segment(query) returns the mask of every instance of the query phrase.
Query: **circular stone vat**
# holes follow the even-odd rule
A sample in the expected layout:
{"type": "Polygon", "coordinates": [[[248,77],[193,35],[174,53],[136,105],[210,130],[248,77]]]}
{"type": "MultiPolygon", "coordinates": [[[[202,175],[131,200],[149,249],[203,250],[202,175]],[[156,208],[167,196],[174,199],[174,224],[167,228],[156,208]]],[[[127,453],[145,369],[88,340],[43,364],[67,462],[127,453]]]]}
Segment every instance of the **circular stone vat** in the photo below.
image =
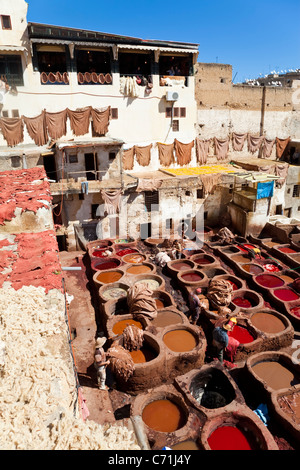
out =
{"type": "Polygon", "coordinates": [[[154,246],[161,245],[164,241],[166,239],[162,238],[152,238],[150,237],[146,239],[145,242],[146,245],[154,246]]]}
{"type": "Polygon", "coordinates": [[[263,267],[265,271],[272,273],[276,272],[280,272],[282,269],[282,268],[279,263],[274,262],[274,260],[270,260],[263,263],[263,267]]]}
{"type": "Polygon", "coordinates": [[[255,308],[263,305],[263,298],[258,294],[254,291],[248,290],[241,290],[234,292],[233,290],[232,295],[232,303],[242,310],[245,310],[255,308]]]}
{"type": "Polygon", "coordinates": [[[294,254],[298,252],[297,251],[293,249],[289,246],[278,246],[277,249],[279,251],[286,254],[292,254],[290,253],[294,254]]]}
{"type": "Polygon", "coordinates": [[[106,285],[102,285],[99,290],[99,297],[104,301],[106,301],[114,299],[119,299],[123,297],[127,297],[127,293],[129,288],[129,285],[122,283],[118,282],[106,285]]]}
{"type": "Polygon", "coordinates": [[[172,399],[172,396],[164,398],[153,400],[145,406],[142,413],[142,419],[145,424],[150,428],[155,431],[166,433],[174,432],[182,428],[186,424],[187,420],[186,412],[184,408],[180,406],[178,402],[172,399]]]}
{"type": "Polygon", "coordinates": [[[248,255],[244,254],[239,254],[231,256],[231,260],[235,262],[236,263],[240,264],[244,264],[250,261],[250,257],[248,255]]]}
{"type": "Polygon", "coordinates": [[[299,276],[295,271],[285,270],[278,273],[277,274],[285,283],[286,285],[290,284],[296,280],[299,276]]]}
{"type": "Polygon", "coordinates": [[[177,275],[178,272],[189,270],[195,268],[195,263],[192,261],[188,259],[185,259],[181,260],[174,260],[170,261],[167,263],[167,267],[169,271],[172,275],[177,275]]]}
{"type": "Polygon", "coordinates": [[[125,297],[120,297],[122,298],[112,300],[108,300],[103,306],[104,311],[106,318],[110,318],[116,316],[128,315],[129,313],[129,309],[127,303],[127,298],[125,297]]]}
{"type": "Polygon", "coordinates": [[[256,442],[255,437],[247,430],[249,429],[237,424],[235,425],[224,424],[224,425],[218,427],[212,432],[208,438],[208,444],[211,450],[258,450],[259,448],[256,442]]]}
{"type": "Polygon", "coordinates": [[[284,389],[300,384],[300,379],[299,366],[294,364],[291,357],[285,353],[267,352],[259,353],[249,358],[246,363],[247,368],[254,378],[263,384],[266,389],[270,391],[284,389]]]}
{"type": "Polygon", "coordinates": [[[125,263],[134,264],[140,264],[147,260],[147,256],[140,253],[133,253],[131,254],[126,254],[126,255],[122,257],[122,259],[125,263]]]}
{"type": "Polygon", "coordinates": [[[251,275],[257,275],[264,272],[264,269],[260,266],[254,263],[247,263],[241,265],[241,269],[242,269],[251,275]]]}
{"type": "Polygon", "coordinates": [[[141,348],[137,350],[129,351],[134,363],[137,364],[141,364],[148,363],[154,360],[158,356],[158,352],[155,350],[147,339],[147,337],[144,337],[144,339],[143,344],[141,348]]]}
{"type": "Polygon", "coordinates": [[[183,441],[177,443],[173,445],[171,445],[171,449],[174,450],[201,450],[201,448],[197,442],[190,439],[183,441]]]}
{"type": "Polygon", "coordinates": [[[167,292],[165,291],[155,291],[153,294],[154,299],[155,299],[157,310],[159,310],[163,308],[169,307],[175,304],[174,303],[172,296],[167,292]]]}
{"type": "Polygon", "coordinates": [[[94,248],[91,255],[92,257],[104,259],[102,258],[108,258],[113,255],[113,249],[109,247],[105,247],[107,248],[94,248]]]}
{"type": "Polygon", "coordinates": [[[267,312],[267,311],[255,312],[251,317],[250,320],[253,326],[258,330],[268,334],[277,334],[283,332],[287,327],[287,320],[284,316],[277,312],[273,311],[267,312]]]}
{"type": "Polygon", "coordinates": [[[236,397],[235,390],[227,377],[220,369],[211,367],[203,372],[200,371],[197,375],[193,377],[189,386],[189,390],[192,396],[197,402],[201,406],[208,409],[214,409],[226,406],[232,402],[236,397]]]}
{"type": "Polygon", "coordinates": [[[116,255],[120,257],[121,258],[126,255],[137,253],[139,253],[139,251],[137,249],[128,247],[116,247],[115,251],[116,255]]]}
{"type": "Polygon", "coordinates": [[[183,324],[184,323],[184,319],[182,314],[174,308],[166,308],[159,310],[156,317],[151,320],[151,326],[153,326],[157,328],[164,328],[171,325],[183,324]]]}
{"type": "Polygon", "coordinates": [[[274,296],[278,299],[284,302],[289,302],[299,300],[299,295],[293,290],[287,287],[285,288],[279,289],[275,289],[273,292],[274,296]]]}
{"type": "Polygon", "coordinates": [[[260,286],[265,288],[267,289],[280,287],[284,285],[284,280],[279,277],[275,275],[269,274],[259,274],[261,275],[257,275],[254,279],[260,286]]]}
{"type": "Polygon", "coordinates": [[[195,269],[191,270],[187,270],[182,272],[177,273],[178,280],[182,282],[184,284],[189,286],[193,286],[197,285],[202,282],[205,278],[203,273],[199,270],[195,269]]]}
{"type": "Polygon", "coordinates": [[[256,339],[252,333],[251,334],[249,330],[247,327],[240,325],[236,324],[238,325],[235,325],[232,331],[228,332],[228,336],[233,338],[237,340],[241,344],[246,344],[251,343],[256,339]]]}
{"type": "Polygon", "coordinates": [[[127,267],[126,272],[127,275],[137,275],[142,274],[151,273],[155,272],[156,268],[155,266],[150,263],[146,263],[145,261],[145,263],[130,265],[127,267]]]}
{"type": "Polygon", "coordinates": [[[94,282],[99,285],[108,284],[114,283],[120,281],[120,280],[124,275],[124,271],[116,269],[114,270],[107,270],[100,272],[96,272],[93,277],[94,282]]]}
{"type": "Polygon", "coordinates": [[[134,318],[129,318],[125,319],[122,319],[115,322],[112,328],[112,332],[116,335],[121,335],[126,327],[129,326],[135,326],[140,329],[143,329],[143,326],[141,322],[133,319],[134,318]]]}
{"type": "Polygon", "coordinates": [[[296,318],[300,319],[300,305],[297,305],[293,307],[289,310],[291,314],[295,316],[296,318]]]}
{"type": "Polygon", "coordinates": [[[121,262],[119,259],[115,258],[111,258],[107,259],[93,259],[91,263],[91,266],[94,271],[112,270],[121,266],[121,262]]]}
{"type": "Polygon", "coordinates": [[[197,345],[198,341],[194,334],[186,329],[176,328],[178,329],[171,330],[164,334],[162,339],[165,345],[172,351],[177,353],[181,353],[190,351],[194,349],[197,345]]]}
{"type": "Polygon", "coordinates": [[[114,240],[114,244],[117,245],[124,245],[131,246],[135,244],[136,244],[136,242],[133,238],[129,237],[130,238],[118,238],[114,240]]]}
{"type": "Polygon", "coordinates": [[[212,256],[204,253],[204,254],[197,255],[193,255],[191,258],[192,261],[196,264],[202,267],[203,266],[210,265],[217,262],[217,260],[212,256]]]}
{"type": "Polygon", "coordinates": [[[163,278],[158,275],[152,274],[147,274],[143,275],[137,275],[134,279],[134,284],[139,283],[145,284],[150,290],[154,291],[165,288],[165,282],[163,278]]]}

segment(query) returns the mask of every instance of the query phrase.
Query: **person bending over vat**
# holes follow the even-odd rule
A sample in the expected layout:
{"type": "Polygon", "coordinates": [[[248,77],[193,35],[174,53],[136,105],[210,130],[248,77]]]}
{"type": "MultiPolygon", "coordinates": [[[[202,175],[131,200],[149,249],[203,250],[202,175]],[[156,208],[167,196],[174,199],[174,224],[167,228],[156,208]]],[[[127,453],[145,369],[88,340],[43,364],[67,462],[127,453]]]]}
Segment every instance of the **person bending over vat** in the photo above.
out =
{"type": "Polygon", "coordinates": [[[106,359],[106,354],[103,348],[103,347],[106,342],[106,337],[96,338],[96,340],[94,358],[94,367],[96,368],[97,374],[97,378],[98,388],[101,390],[106,390],[107,388],[105,384],[106,380],[106,368],[110,361],[106,359]]]}
{"type": "Polygon", "coordinates": [[[232,349],[232,346],[235,346],[235,350],[238,344],[233,345],[229,343],[229,339],[232,344],[233,338],[229,338],[228,333],[230,331],[232,331],[237,322],[236,318],[233,317],[228,320],[227,318],[222,324],[220,321],[217,322],[213,331],[213,341],[212,343],[216,351],[217,357],[220,362],[223,363],[224,355],[224,350],[229,347],[232,349]]]}
{"type": "Polygon", "coordinates": [[[205,296],[202,294],[202,290],[201,288],[197,288],[197,289],[189,294],[189,305],[191,312],[191,323],[195,325],[196,325],[200,315],[202,308],[209,308],[209,303],[205,296]]]}

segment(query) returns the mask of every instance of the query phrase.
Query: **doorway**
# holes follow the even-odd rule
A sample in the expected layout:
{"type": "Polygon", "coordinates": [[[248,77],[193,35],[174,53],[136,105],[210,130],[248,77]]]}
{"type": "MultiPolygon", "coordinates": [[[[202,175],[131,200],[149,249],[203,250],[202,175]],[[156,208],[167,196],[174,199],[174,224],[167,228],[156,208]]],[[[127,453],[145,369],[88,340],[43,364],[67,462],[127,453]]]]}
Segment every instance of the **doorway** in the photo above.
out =
{"type": "Polygon", "coordinates": [[[152,228],[151,223],[143,223],[141,224],[140,225],[140,234],[141,240],[144,240],[151,236],[152,232],[152,228]]]}
{"type": "Polygon", "coordinates": [[[91,153],[86,153],[85,155],[84,153],[85,161],[86,179],[89,180],[96,180],[97,178],[97,163],[96,159],[95,154],[91,153]]]}
{"type": "Polygon", "coordinates": [[[55,158],[53,154],[49,155],[44,155],[43,158],[43,164],[47,175],[49,179],[53,180],[57,180],[57,174],[55,158]]]}

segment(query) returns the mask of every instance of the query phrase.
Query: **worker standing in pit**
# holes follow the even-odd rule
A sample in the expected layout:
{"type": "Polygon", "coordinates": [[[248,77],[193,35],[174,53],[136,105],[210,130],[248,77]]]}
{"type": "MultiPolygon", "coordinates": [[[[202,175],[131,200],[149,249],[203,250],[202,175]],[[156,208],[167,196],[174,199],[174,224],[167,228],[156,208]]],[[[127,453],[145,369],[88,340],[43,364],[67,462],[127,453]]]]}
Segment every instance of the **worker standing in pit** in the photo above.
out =
{"type": "Polygon", "coordinates": [[[194,291],[190,292],[189,297],[189,305],[191,312],[191,323],[195,325],[196,325],[200,315],[202,308],[209,308],[209,303],[205,296],[201,294],[203,293],[201,288],[198,288],[194,291]]]}
{"type": "Polygon", "coordinates": [[[96,368],[97,372],[97,380],[98,386],[100,390],[106,390],[106,384],[105,386],[106,378],[106,368],[109,363],[109,362],[106,358],[106,354],[103,348],[103,347],[106,342],[106,337],[100,337],[96,339],[94,358],[94,367],[96,368]]]}
{"type": "Polygon", "coordinates": [[[234,326],[237,324],[237,320],[234,316],[227,321],[225,322],[220,326],[216,326],[213,331],[213,343],[212,343],[215,348],[217,352],[217,357],[220,362],[223,363],[224,354],[224,350],[227,348],[229,341],[228,332],[233,330],[234,326]]]}

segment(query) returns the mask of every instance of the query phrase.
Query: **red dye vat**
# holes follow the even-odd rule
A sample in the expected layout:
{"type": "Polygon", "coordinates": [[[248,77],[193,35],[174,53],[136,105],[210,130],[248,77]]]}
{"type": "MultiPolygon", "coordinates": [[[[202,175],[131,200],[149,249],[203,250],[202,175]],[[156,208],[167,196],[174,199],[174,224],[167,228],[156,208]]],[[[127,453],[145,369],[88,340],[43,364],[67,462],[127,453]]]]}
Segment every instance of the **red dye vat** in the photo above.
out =
{"type": "Polygon", "coordinates": [[[232,337],[238,341],[242,344],[251,343],[254,339],[254,338],[246,328],[238,325],[236,325],[233,329],[232,331],[228,332],[228,336],[232,337]]]}
{"type": "Polygon", "coordinates": [[[105,258],[112,254],[110,250],[109,254],[108,255],[108,250],[106,249],[97,249],[99,250],[94,250],[93,252],[93,256],[101,258],[105,258]]]}
{"type": "Polygon", "coordinates": [[[284,281],[281,279],[277,277],[270,274],[261,274],[263,275],[258,275],[256,278],[256,282],[263,287],[272,288],[280,287],[284,285],[284,281]]]}
{"type": "Polygon", "coordinates": [[[187,274],[183,274],[182,277],[183,280],[189,282],[198,282],[202,280],[202,278],[199,274],[195,273],[185,273],[187,274]]]}
{"type": "Polygon", "coordinates": [[[95,269],[98,270],[106,270],[113,269],[119,266],[119,263],[112,261],[108,261],[100,264],[95,264],[95,269]]]}
{"type": "Polygon", "coordinates": [[[274,292],[274,295],[279,299],[285,301],[293,301],[299,299],[299,297],[295,292],[290,289],[286,288],[287,289],[279,289],[274,292]]]}
{"type": "Polygon", "coordinates": [[[245,252],[249,251],[245,248],[253,249],[256,248],[254,245],[246,244],[242,245],[246,248],[241,247],[243,246],[239,246],[240,250],[244,252],[245,252]]]}
{"type": "Polygon", "coordinates": [[[238,290],[238,286],[232,281],[228,279],[226,279],[231,285],[233,289],[234,290],[238,290]]]}
{"type": "Polygon", "coordinates": [[[221,426],[212,433],[208,439],[208,444],[212,450],[254,450],[245,432],[238,428],[234,426],[221,426]]]}
{"type": "Polygon", "coordinates": [[[208,258],[202,257],[198,257],[200,258],[195,259],[195,262],[198,264],[202,265],[206,264],[210,264],[214,261],[208,258]]]}
{"type": "Polygon", "coordinates": [[[299,318],[300,318],[300,306],[299,306],[292,308],[290,311],[292,314],[299,318]]]}
{"type": "Polygon", "coordinates": [[[279,267],[273,264],[270,264],[268,263],[264,265],[264,269],[269,272],[278,272],[280,271],[279,267]]]}
{"type": "Polygon", "coordinates": [[[135,253],[139,252],[138,251],[134,249],[128,248],[124,248],[126,249],[121,250],[116,253],[118,255],[116,256],[122,257],[128,254],[135,253]]]}
{"type": "Polygon", "coordinates": [[[278,250],[285,253],[297,253],[296,251],[288,247],[279,247],[278,250]]]}
{"type": "Polygon", "coordinates": [[[232,302],[236,305],[243,308],[251,308],[252,306],[251,302],[247,299],[240,297],[238,297],[232,300],[232,302]]]}

